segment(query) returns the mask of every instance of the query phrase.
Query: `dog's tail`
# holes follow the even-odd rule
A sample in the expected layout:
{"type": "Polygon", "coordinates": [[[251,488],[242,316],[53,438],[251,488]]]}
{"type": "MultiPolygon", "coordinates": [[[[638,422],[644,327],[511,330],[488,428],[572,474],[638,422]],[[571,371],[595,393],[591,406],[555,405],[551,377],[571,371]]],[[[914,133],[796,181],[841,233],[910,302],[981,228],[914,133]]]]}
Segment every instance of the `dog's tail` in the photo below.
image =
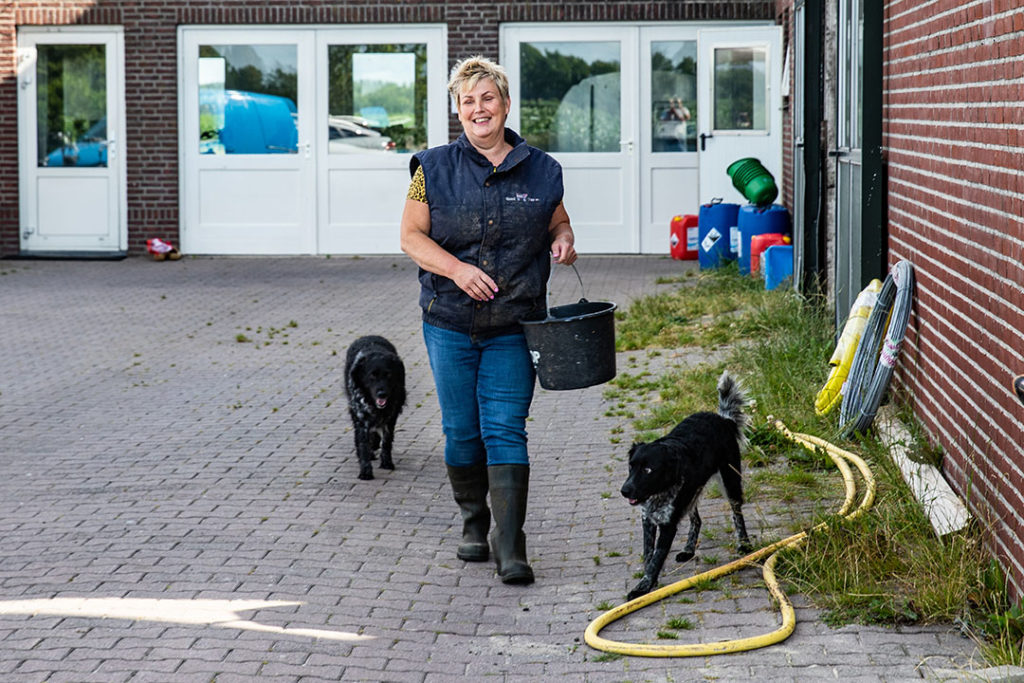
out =
{"type": "Polygon", "coordinates": [[[739,382],[725,370],[719,379],[717,386],[719,397],[718,413],[722,416],[732,421],[736,424],[742,447],[746,440],[745,434],[750,421],[749,417],[743,410],[748,404],[748,400],[739,382]]]}

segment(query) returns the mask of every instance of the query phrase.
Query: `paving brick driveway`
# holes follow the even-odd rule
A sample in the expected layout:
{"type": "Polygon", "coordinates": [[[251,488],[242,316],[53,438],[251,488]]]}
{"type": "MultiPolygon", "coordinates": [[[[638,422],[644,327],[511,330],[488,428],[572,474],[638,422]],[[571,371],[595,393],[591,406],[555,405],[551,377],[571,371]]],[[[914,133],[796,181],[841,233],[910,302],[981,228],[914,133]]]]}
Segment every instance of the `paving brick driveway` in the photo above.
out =
{"type": "MultiPolygon", "coordinates": [[[[799,607],[797,633],[779,646],[743,654],[693,659],[613,658],[588,648],[581,637],[602,604],[619,604],[640,565],[639,520],[618,494],[630,435],[628,420],[610,415],[603,387],[570,392],[537,392],[530,425],[533,472],[526,532],[537,583],[529,587],[504,587],[489,564],[466,564],[453,557],[459,518],[445,481],[439,413],[420,335],[414,266],[403,257],[337,258],[193,259],[171,262],[0,261],[0,681],[392,681],[501,680],[642,681],[731,680],[910,680],[921,677],[921,665],[964,664],[974,647],[944,627],[827,629],[811,609],[799,607]],[[408,365],[409,401],[396,437],[396,470],[358,482],[341,376],[345,347],[364,333],[384,334],[394,342],[408,365]]],[[[717,590],[662,602],[606,629],[606,637],[652,641],[671,617],[686,618],[696,628],[678,631],[680,642],[731,638],[771,631],[778,621],[754,570],[717,590]]],[[[654,278],[692,267],[663,257],[581,258],[587,299],[627,302],[660,289],[654,278]]],[[[573,302],[581,293],[571,270],[558,268],[553,303],[573,302]]],[[[702,555],[724,561],[734,556],[725,533],[704,542],[702,555]]],[[[769,513],[753,499],[747,519],[754,536],[769,532],[769,513]]],[[[707,530],[726,525],[725,502],[710,501],[703,507],[707,530]]],[[[663,584],[690,573],[670,562],[663,584]]]]}

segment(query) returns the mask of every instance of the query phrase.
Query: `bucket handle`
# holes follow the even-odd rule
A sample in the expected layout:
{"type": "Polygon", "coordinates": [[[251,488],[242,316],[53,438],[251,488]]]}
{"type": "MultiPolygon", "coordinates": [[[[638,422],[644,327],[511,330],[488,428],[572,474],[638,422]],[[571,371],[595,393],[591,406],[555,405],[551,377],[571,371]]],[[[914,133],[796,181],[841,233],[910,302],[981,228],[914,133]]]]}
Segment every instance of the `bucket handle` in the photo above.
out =
{"type": "MultiPolygon", "coordinates": [[[[581,290],[581,297],[578,303],[588,303],[588,301],[585,297],[585,290],[582,279],[574,263],[570,264],[579,282],[581,290]]],[[[554,272],[555,272],[553,267],[549,273],[549,279],[546,287],[545,288],[545,314],[549,315],[550,307],[548,304],[548,297],[551,289],[550,285],[554,272]]]]}

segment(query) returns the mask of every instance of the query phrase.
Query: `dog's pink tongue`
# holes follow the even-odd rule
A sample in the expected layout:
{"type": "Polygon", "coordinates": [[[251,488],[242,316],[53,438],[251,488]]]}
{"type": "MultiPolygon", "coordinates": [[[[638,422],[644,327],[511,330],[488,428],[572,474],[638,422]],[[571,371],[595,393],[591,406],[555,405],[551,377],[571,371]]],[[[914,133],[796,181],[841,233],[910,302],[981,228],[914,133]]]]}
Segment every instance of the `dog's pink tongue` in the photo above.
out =
{"type": "Polygon", "coordinates": [[[636,499],[628,499],[628,503],[631,505],[636,505],[638,504],[638,500],[636,499]]]}
{"type": "Polygon", "coordinates": [[[377,398],[376,400],[376,404],[378,408],[383,408],[385,407],[387,403],[387,399],[385,398],[377,398]]]}

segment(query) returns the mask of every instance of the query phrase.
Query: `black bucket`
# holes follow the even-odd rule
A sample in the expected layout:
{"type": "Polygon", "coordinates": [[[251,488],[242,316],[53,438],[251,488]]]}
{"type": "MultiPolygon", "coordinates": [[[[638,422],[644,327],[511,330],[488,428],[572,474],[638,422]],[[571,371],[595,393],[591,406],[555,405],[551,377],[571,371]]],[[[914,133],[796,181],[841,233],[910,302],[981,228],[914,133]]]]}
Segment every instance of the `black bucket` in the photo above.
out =
{"type": "Polygon", "coordinates": [[[583,298],[577,303],[549,308],[547,317],[542,313],[533,314],[521,320],[525,336],[541,387],[550,390],[567,390],[583,388],[607,382],[616,376],[615,352],[614,313],[617,304],[609,302],[590,302],[583,298]]]}

